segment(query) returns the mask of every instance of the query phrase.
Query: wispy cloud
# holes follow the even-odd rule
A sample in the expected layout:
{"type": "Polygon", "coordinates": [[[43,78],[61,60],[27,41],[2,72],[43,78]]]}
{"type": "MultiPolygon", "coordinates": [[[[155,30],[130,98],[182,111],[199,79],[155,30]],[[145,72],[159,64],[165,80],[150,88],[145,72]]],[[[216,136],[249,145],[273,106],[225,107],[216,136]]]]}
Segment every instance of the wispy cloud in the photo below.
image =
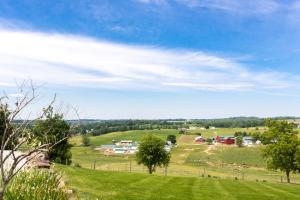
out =
{"type": "Polygon", "coordinates": [[[198,8],[207,9],[221,11],[238,14],[245,15],[260,15],[271,14],[275,12],[280,10],[281,8],[286,6],[285,3],[281,3],[280,1],[274,0],[253,0],[249,1],[237,0],[134,0],[140,3],[149,4],[171,5],[175,3],[188,7],[192,9],[200,9],[198,8]]]}
{"type": "Polygon", "coordinates": [[[151,88],[158,89],[181,88],[187,88],[207,90],[248,90],[260,88],[278,88],[289,87],[293,85],[292,81],[287,82],[289,74],[274,72],[251,71],[245,66],[237,60],[204,52],[181,49],[168,49],[152,46],[144,46],[121,44],[71,35],[42,33],[29,31],[0,29],[0,86],[5,87],[10,86],[13,80],[27,79],[30,78],[39,82],[66,86],[95,87],[105,87],[122,89],[127,88],[151,88]]]}
{"type": "Polygon", "coordinates": [[[278,1],[274,0],[263,0],[265,1],[257,0],[246,1],[236,0],[177,0],[177,2],[182,3],[182,4],[192,8],[203,8],[221,10],[229,12],[233,12],[247,14],[267,14],[275,12],[279,9],[281,5],[278,1]]]}

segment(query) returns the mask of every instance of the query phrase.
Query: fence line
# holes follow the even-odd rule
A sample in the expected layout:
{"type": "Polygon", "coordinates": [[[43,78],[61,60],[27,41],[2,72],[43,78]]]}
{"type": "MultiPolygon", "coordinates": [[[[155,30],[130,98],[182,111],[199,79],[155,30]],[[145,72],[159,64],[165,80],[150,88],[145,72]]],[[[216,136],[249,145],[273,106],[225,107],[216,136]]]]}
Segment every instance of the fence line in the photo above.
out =
{"type": "MultiPolygon", "coordinates": [[[[244,180],[264,182],[268,181],[273,182],[282,182],[280,183],[286,182],[286,177],[280,174],[273,174],[269,173],[265,174],[257,174],[248,172],[243,169],[239,169],[233,168],[230,173],[230,168],[222,172],[216,170],[210,169],[204,166],[199,166],[198,170],[193,169],[193,170],[182,169],[176,168],[176,163],[172,163],[167,167],[157,167],[155,174],[165,176],[183,176],[203,178],[228,179],[240,180],[244,180]]],[[[103,163],[100,161],[95,160],[91,162],[91,169],[96,170],[108,171],[127,172],[132,173],[130,172],[141,173],[148,173],[147,168],[142,165],[139,165],[131,160],[119,162],[103,163]]],[[[293,182],[300,183],[300,176],[292,177],[293,182]]]]}

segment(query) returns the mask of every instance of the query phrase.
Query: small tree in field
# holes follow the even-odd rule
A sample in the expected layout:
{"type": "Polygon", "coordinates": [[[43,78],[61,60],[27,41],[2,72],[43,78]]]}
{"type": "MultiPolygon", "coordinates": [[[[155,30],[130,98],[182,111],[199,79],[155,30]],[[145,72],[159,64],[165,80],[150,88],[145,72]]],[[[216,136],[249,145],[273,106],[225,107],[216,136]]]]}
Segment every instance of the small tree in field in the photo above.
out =
{"type": "Polygon", "coordinates": [[[300,142],[296,131],[294,131],[294,125],[285,121],[281,121],[267,120],[266,123],[268,130],[263,135],[266,146],[263,150],[263,155],[267,162],[267,166],[269,169],[273,169],[277,170],[278,169],[285,172],[287,178],[287,182],[290,183],[290,173],[295,172],[299,170],[299,165],[297,161],[297,157],[299,156],[299,148],[300,142]]]}
{"type": "Polygon", "coordinates": [[[167,137],[167,141],[169,141],[173,144],[176,144],[177,140],[176,142],[176,136],[174,135],[168,135],[167,137]]]}
{"type": "Polygon", "coordinates": [[[90,146],[90,140],[87,134],[82,134],[82,142],[84,146],[90,146]]]}
{"type": "Polygon", "coordinates": [[[212,145],[213,141],[211,138],[208,138],[207,137],[206,142],[208,145],[212,145]]]}
{"type": "Polygon", "coordinates": [[[236,139],[236,144],[238,147],[242,147],[243,145],[243,137],[241,136],[237,136],[236,139]]]}
{"type": "Polygon", "coordinates": [[[170,154],[164,149],[165,143],[163,140],[154,136],[150,134],[143,137],[141,143],[140,143],[138,152],[136,155],[137,160],[138,164],[142,164],[146,166],[148,169],[149,174],[152,174],[155,170],[157,166],[167,166],[170,160],[170,154]]]}

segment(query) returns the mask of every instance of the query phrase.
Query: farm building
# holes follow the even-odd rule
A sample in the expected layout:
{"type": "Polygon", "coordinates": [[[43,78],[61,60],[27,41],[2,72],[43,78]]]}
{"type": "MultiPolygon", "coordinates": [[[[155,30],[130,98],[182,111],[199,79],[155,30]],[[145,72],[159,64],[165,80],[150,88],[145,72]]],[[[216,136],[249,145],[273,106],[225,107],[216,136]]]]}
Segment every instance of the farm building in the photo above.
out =
{"type": "Polygon", "coordinates": [[[119,141],[115,141],[115,145],[120,146],[133,146],[134,144],[135,143],[131,140],[123,140],[119,141]]]}
{"type": "Polygon", "coordinates": [[[205,142],[205,138],[201,137],[203,136],[199,136],[197,137],[193,140],[197,143],[204,143],[205,142]]]}
{"type": "Polygon", "coordinates": [[[217,136],[215,138],[215,142],[229,145],[235,144],[235,138],[231,136],[227,137],[223,137],[217,136]]]}
{"type": "Polygon", "coordinates": [[[243,144],[244,146],[253,145],[253,138],[249,136],[245,136],[247,137],[243,137],[243,144]]]}
{"type": "Polygon", "coordinates": [[[114,144],[110,145],[102,145],[101,148],[104,152],[104,153],[111,154],[113,153],[118,154],[133,154],[137,152],[138,150],[138,145],[137,143],[132,141],[133,140],[123,140],[119,141],[113,141],[114,144]]]}

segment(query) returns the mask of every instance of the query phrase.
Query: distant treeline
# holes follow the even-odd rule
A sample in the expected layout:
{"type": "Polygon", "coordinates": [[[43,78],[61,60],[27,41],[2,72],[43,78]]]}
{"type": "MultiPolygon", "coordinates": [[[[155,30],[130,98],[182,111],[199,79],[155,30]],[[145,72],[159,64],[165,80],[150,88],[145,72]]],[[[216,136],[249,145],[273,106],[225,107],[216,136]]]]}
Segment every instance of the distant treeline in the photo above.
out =
{"type": "MultiPolygon", "coordinates": [[[[228,128],[242,128],[253,127],[264,126],[265,118],[249,117],[232,117],[234,118],[210,119],[193,119],[189,120],[183,119],[172,119],[150,120],[81,120],[81,126],[78,126],[78,120],[71,120],[67,121],[72,125],[72,134],[83,133],[88,133],[92,135],[99,135],[108,133],[113,132],[135,130],[143,130],[166,129],[173,129],[195,127],[203,127],[207,128],[211,127],[228,128]]],[[[294,117],[277,117],[272,119],[284,120],[291,119],[297,119],[294,117]]]]}
{"type": "Polygon", "coordinates": [[[72,131],[75,134],[79,132],[86,133],[88,133],[92,135],[99,135],[108,133],[113,132],[123,131],[136,130],[144,130],[165,129],[172,129],[185,128],[189,128],[189,125],[184,123],[183,121],[179,122],[170,122],[166,120],[104,120],[102,121],[94,122],[90,123],[86,121],[81,123],[83,124],[79,127],[80,126],[73,126],[72,131]]]}

